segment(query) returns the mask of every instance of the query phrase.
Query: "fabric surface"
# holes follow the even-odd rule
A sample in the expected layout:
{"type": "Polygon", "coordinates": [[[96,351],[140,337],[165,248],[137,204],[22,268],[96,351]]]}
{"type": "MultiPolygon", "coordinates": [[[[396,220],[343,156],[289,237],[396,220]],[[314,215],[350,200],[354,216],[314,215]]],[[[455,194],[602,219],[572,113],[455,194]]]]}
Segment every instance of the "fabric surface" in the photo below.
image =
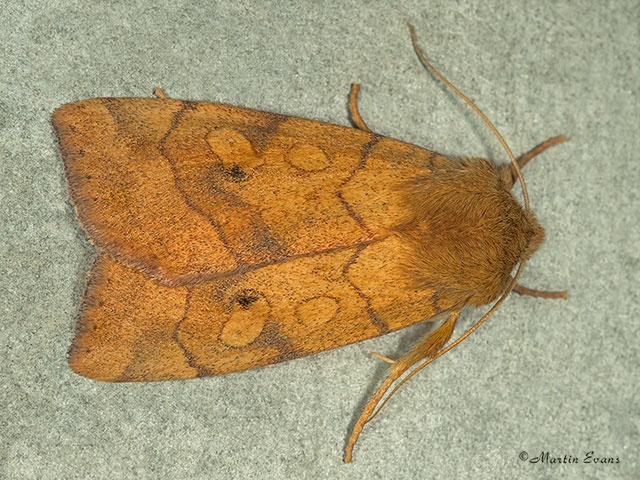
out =
{"type": "MultiPolygon", "coordinates": [[[[0,9],[0,414],[0,478],[12,479],[173,478],[507,478],[622,479],[637,476],[640,439],[638,316],[640,275],[638,195],[640,136],[640,23],[638,2],[459,2],[438,1],[368,2],[150,2],[12,1],[0,9]],[[526,266],[521,283],[531,288],[570,291],[568,300],[546,300],[514,295],[474,335],[409,381],[362,434],[351,465],[342,464],[345,441],[366,400],[384,378],[387,366],[368,352],[398,357],[423,333],[421,326],[303,359],[227,376],[157,383],[115,384],[88,380],[73,373],[65,361],[88,273],[96,252],[74,214],[50,121],[51,113],[62,104],[100,96],[148,96],[159,86],[171,98],[216,101],[349,126],[346,98],[352,81],[361,83],[360,113],[373,131],[452,156],[482,156],[504,164],[506,155],[479,117],[420,65],[410,43],[407,21],[413,22],[425,55],[490,117],[518,156],[551,136],[566,134],[568,141],[532,161],[524,170],[532,206],[547,234],[546,242],[526,266]],[[619,463],[584,463],[593,457],[619,459],[619,463]]],[[[459,335],[487,310],[464,311],[453,337],[459,335]]]]}

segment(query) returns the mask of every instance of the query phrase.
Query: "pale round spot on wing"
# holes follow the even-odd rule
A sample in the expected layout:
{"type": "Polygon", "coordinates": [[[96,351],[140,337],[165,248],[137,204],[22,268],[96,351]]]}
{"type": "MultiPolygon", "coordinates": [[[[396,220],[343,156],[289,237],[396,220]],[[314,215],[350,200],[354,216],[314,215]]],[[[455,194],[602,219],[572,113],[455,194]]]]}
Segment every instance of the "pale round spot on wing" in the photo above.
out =
{"type": "Polygon", "coordinates": [[[299,169],[310,172],[319,171],[326,168],[331,164],[330,160],[323,150],[316,146],[305,144],[294,145],[287,153],[286,159],[290,164],[299,169]]]}
{"type": "Polygon", "coordinates": [[[212,151],[221,161],[225,169],[234,170],[249,171],[257,167],[263,163],[263,159],[257,155],[254,148],[247,138],[240,132],[232,128],[224,127],[211,130],[207,135],[206,140],[212,151]]]}
{"type": "Polygon", "coordinates": [[[235,295],[232,299],[232,311],[229,319],[223,327],[220,336],[220,340],[228,346],[237,347],[242,347],[252,342],[260,335],[269,316],[270,310],[270,306],[264,297],[255,290],[242,290],[235,295]]]}
{"type": "Polygon", "coordinates": [[[325,296],[319,296],[307,300],[297,305],[296,310],[297,317],[300,322],[308,326],[316,326],[328,322],[334,318],[339,309],[339,305],[336,298],[325,296]]]}

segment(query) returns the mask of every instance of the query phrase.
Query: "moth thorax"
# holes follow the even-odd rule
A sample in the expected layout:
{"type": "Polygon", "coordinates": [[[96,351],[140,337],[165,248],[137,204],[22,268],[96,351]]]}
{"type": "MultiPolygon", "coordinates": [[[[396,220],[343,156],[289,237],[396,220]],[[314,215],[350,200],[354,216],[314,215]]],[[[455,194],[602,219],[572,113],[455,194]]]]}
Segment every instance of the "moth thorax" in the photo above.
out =
{"type": "Polygon", "coordinates": [[[417,287],[434,289],[439,295],[447,295],[457,305],[482,305],[494,301],[502,293],[512,271],[518,263],[529,258],[540,246],[544,239],[544,231],[533,213],[526,211],[507,189],[496,168],[491,162],[477,157],[459,160],[448,159],[435,166],[431,174],[413,179],[407,184],[406,197],[410,214],[396,229],[407,240],[408,254],[404,263],[415,279],[417,287]]]}

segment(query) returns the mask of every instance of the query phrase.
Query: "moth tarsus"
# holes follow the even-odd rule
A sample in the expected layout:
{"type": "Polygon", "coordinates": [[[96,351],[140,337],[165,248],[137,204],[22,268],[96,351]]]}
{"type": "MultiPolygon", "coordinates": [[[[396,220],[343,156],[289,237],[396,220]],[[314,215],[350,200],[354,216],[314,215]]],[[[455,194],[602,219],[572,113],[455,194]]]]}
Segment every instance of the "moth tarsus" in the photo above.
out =
{"type": "Polygon", "coordinates": [[[348,106],[352,122],[356,125],[356,127],[364,131],[371,132],[370,128],[366,124],[360,115],[357,103],[358,96],[360,89],[360,84],[354,83],[351,87],[348,106]]]}

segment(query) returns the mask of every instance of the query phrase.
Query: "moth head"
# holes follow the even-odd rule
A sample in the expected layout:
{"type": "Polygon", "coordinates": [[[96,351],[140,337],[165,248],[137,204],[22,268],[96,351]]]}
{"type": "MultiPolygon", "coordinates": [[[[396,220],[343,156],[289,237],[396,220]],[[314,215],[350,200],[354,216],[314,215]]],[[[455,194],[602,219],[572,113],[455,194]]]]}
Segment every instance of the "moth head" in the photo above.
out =
{"type": "Polygon", "coordinates": [[[419,286],[434,289],[440,295],[448,295],[462,305],[481,305],[492,302],[502,294],[516,265],[530,258],[543,244],[545,234],[534,213],[524,208],[511,193],[495,165],[485,159],[471,158],[462,160],[444,159],[436,166],[431,174],[415,178],[406,184],[405,197],[409,216],[402,220],[396,229],[407,241],[409,247],[405,263],[419,286]]]}

